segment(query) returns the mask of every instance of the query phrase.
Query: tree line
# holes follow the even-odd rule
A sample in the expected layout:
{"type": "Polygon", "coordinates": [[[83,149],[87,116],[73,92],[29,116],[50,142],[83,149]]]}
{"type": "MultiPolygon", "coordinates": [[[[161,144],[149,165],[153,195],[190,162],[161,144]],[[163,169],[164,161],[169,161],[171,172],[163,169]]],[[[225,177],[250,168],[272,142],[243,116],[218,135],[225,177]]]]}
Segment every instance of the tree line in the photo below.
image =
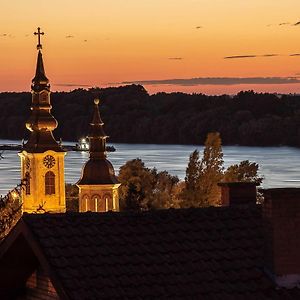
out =
{"type": "Polygon", "coordinates": [[[201,157],[197,149],[190,155],[185,177],[185,181],[179,181],[178,177],[171,175],[166,171],[158,172],[154,167],[153,169],[147,168],[141,159],[134,159],[125,163],[120,169],[118,178],[121,184],[119,189],[120,197],[120,206],[121,210],[143,210],[173,208],[204,207],[220,205],[221,193],[218,183],[223,182],[254,182],[258,184],[262,184],[263,178],[259,173],[259,166],[256,162],[243,161],[238,164],[235,164],[225,169],[224,166],[221,138],[218,132],[208,133],[205,143],[205,146],[201,157]]]}
{"type": "MultiPolygon", "coordinates": [[[[204,144],[207,133],[216,131],[220,133],[224,145],[272,146],[279,145],[300,146],[300,96],[294,95],[285,95],[281,96],[265,93],[256,93],[252,91],[241,92],[234,96],[225,95],[217,96],[211,96],[200,94],[170,93],[158,93],[154,95],[149,95],[142,85],[130,85],[121,87],[107,88],[77,89],[70,92],[55,92],[51,94],[52,113],[59,122],[59,126],[54,132],[56,138],[69,141],[76,141],[88,133],[88,126],[91,119],[93,107],[93,98],[100,97],[101,101],[100,109],[102,118],[105,123],[105,131],[110,137],[110,142],[174,144],[204,144]]],[[[13,139],[27,138],[29,132],[25,128],[25,122],[28,118],[30,113],[31,93],[6,93],[0,93],[0,123],[0,138],[13,139]]]]}
{"type": "MultiPolygon", "coordinates": [[[[128,161],[124,165],[120,167],[118,179],[121,184],[119,188],[120,204],[121,211],[140,211],[158,209],[199,207],[220,206],[221,192],[218,182],[254,182],[259,186],[264,178],[259,173],[259,164],[246,160],[230,166],[225,170],[224,165],[221,136],[218,132],[208,133],[202,157],[197,149],[190,154],[188,165],[186,169],[186,175],[184,181],[180,181],[177,176],[173,176],[166,171],[159,172],[156,168],[150,168],[146,167],[142,159],[138,158],[128,161]]],[[[66,188],[67,210],[78,211],[78,189],[75,185],[67,184],[66,188]]]]}

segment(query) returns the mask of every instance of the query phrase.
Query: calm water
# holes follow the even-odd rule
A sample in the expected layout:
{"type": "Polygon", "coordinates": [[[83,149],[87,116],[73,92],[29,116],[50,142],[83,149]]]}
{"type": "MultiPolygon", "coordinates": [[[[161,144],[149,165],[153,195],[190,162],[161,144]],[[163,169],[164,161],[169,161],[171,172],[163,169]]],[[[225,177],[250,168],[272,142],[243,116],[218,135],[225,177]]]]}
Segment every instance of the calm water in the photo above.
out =
{"type": "MultiPolygon", "coordinates": [[[[274,187],[300,187],[300,149],[289,147],[255,147],[223,146],[225,167],[239,162],[243,160],[248,160],[256,162],[261,166],[260,173],[265,176],[263,186],[267,188],[274,187]]],[[[135,144],[114,144],[117,152],[109,153],[109,158],[113,164],[116,171],[118,174],[119,167],[129,160],[136,158],[141,158],[149,168],[156,167],[159,171],[166,170],[172,174],[177,175],[180,179],[184,179],[185,171],[190,153],[197,148],[202,153],[203,147],[190,145],[157,145],[135,144]]],[[[18,183],[20,179],[20,160],[16,151],[5,151],[3,154],[4,158],[0,162],[0,194],[4,194],[18,183]]],[[[88,158],[88,153],[84,152],[68,152],[65,161],[65,178],[67,183],[75,183],[80,177],[82,167],[88,158]]],[[[0,144],[9,143],[17,143],[14,141],[0,140],[0,144]]]]}

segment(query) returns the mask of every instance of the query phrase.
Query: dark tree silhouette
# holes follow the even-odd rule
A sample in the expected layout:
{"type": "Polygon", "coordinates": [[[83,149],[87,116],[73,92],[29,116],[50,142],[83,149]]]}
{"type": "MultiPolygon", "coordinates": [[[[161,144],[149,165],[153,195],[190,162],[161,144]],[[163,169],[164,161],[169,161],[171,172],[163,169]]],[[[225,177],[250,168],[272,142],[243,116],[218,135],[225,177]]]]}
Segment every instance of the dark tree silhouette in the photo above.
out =
{"type": "MultiPolygon", "coordinates": [[[[223,145],[236,145],[262,146],[281,145],[300,146],[300,96],[294,95],[286,95],[279,97],[275,94],[257,93],[250,91],[243,91],[232,97],[227,95],[217,96],[209,96],[201,94],[168,93],[158,93],[150,96],[141,85],[131,85],[121,87],[101,89],[97,88],[89,89],[79,89],[69,92],[56,92],[52,93],[53,114],[59,122],[59,128],[53,132],[57,139],[76,141],[88,133],[88,127],[93,106],[93,99],[96,95],[101,97],[101,115],[105,124],[106,131],[110,136],[110,142],[141,143],[204,144],[207,133],[216,131],[221,133],[223,145]]],[[[31,93],[0,93],[1,124],[0,131],[0,138],[21,139],[28,134],[24,124],[30,114],[31,93]]]]}

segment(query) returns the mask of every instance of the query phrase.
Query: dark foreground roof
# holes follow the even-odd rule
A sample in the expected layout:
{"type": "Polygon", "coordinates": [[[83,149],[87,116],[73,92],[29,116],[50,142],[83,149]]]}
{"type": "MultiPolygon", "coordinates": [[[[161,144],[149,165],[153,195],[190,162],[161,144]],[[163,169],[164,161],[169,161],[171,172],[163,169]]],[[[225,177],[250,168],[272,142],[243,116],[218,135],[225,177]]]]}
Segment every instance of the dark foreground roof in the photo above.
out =
{"type": "Polygon", "coordinates": [[[219,299],[254,299],[258,300],[269,299],[300,299],[300,290],[277,289],[263,272],[263,239],[261,210],[258,205],[250,209],[228,208],[189,209],[185,210],[169,210],[127,214],[121,213],[99,213],[24,215],[18,226],[28,227],[42,250],[52,270],[50,278],[56,276],[54,283],[59,281],[68,299],[219,299]]]}

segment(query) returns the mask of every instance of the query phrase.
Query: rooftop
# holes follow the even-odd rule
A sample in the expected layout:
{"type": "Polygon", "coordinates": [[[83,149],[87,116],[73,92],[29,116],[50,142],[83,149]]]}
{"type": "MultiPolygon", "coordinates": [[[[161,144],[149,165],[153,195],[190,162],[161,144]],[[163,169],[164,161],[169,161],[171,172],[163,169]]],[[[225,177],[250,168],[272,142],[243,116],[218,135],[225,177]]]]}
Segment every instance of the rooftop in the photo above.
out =
{"type": "MultiPolygon", "coordinates": [[[[25,214],[0,248],[0,265],[9,258],[3,249],[13,244],[16,237],[23,234],[27,243],[34,248],[38,248],[50,267],[49,276],[59,295],[67,295],[65,299],[216,299],[293,299],[300,298],[300,289],[277,288],[264,272],[263,257],[263,249],[264,239],[262,222],[262,211],[261,206],[255,205],[246,209],[237,207],[214,207],[202,209],[189,209],[152,211],[140,213],[107,213],[25,214]],[[57,286],[55,282],[60,282],[62,286],[57,286]]],[[[5,267],[0,269],[0,279],[7,275],[5,267]]],[[[18,265],[19,269],[25,266],[18,265]]]]}

